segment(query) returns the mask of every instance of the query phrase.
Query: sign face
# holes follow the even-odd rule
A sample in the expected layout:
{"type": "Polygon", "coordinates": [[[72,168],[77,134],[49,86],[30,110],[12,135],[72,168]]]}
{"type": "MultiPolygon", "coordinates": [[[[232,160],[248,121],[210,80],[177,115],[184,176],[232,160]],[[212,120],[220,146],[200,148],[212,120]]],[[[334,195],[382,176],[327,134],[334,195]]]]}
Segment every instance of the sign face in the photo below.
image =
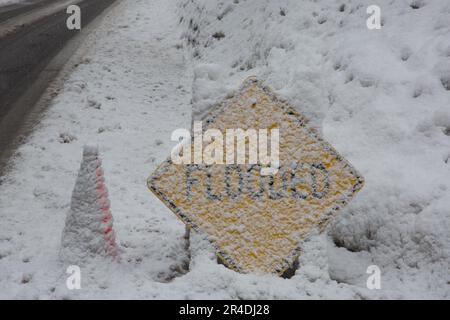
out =
{"type": "Polygon", "coordinates": [[[225,137],[228,128],[253,129],[257,130],[275,128],[279,129],[279,160],[277,173],[263,175],[260,164],[176,164],[170,158],[161,164],[148,180],[149,189],[192,229],[203,231],[216,248],[218,257],[228,267],[241,273],[267,273],[282,274],[290,268],[299,255],[299,244],[315,228],[322,230],[330,220],[363,186],[363,179],[349,163],[344,159],[307,124],[307,120],[286,102],[279,99],[270,89],[263,86],[253,78],[249,78],[235,95],[227,98],[211,111],[203,120],[203,129],[219,129],[225,137]]]}

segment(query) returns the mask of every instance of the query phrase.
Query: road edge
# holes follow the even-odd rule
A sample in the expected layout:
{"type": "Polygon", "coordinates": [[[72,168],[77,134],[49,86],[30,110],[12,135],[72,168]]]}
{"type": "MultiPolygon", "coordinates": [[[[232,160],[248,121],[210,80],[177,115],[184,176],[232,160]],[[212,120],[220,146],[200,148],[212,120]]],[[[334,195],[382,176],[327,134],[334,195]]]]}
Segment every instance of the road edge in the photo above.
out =
{"type": "MultiPolygon", "coordinates": [[[[13,169],[15,160],[20,154],[17,153],[18,148],[25,143],[36,126],[40,121],[53,100],[55,92],[61,89],[77,64],[81,61],[88,47],[82,45],[90,34],[95,30],[114,9],[124,2],[121,0],[114,0],[114,2],[106,8],[92,21],[81,29],[79,33],[69,40],[62,50],[56,54],[40,74],[35,81],[13,105],[28,109],[22,123],[15,133],[13,138],[9,141],[5,149],[0,152],[0,185],[2,179],[9,171],[13,169]]],[[[10,119],[15,115],[9,112],[1,122],[8,123],[10,119]]]]}

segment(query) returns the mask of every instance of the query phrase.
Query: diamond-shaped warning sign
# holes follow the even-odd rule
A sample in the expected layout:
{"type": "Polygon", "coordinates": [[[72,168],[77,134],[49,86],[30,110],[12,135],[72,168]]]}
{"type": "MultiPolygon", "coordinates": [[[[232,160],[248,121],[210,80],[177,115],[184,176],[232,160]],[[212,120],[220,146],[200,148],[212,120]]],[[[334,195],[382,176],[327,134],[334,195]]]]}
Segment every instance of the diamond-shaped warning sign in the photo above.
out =
{"type": "MultiPolygon", "coordinates": [[[[217,255],[225,265],[239,272],[272,273],[281,274],[292,265],[299,254],[299,243],[315,228],[322,229],[338,210],[346,204],[363,185],[363,179],[349,163],[344,159],[307,124],[307,120],[286,102],[280,99],[269,89],[261,85],[257,80],[251,78],[246,80],[241,88],[235,95],[224,100],[203,119],[203,131],[214,128],[226,135],[229,128],[264,130],[279,129],[279,162],[274,173],[263,176],[262,166],[258,163],[232,164],[206,164],[202,163],[176,164],[170,159],[161,164],[148,180],[149,189],[190,227],[204,232],[217,249],[217,255]]],[[[244,144],[249,148],[247,139],[244,144]]],[[[224,159],[227,153],[224,149],[224,159]]]]}

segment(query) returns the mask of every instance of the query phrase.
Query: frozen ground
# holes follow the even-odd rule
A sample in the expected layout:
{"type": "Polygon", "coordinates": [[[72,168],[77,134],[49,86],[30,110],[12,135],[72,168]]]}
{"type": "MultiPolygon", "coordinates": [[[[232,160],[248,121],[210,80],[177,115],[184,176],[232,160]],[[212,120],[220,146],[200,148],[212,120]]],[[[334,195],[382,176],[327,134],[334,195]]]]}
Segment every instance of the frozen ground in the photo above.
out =
{"type": "Polygon", "coordinates": [[[18,151],[13,170],[0,180],[0,298],[270,298],[449,298],[450,212],[450,38],[450,4],[446,1],[378,1],[382,9],[384,29],[371,31],[365,27],[366,9],[371,1],[301,1],[135,0],[125,0],[113,9],[72,60],[65,73],[63,89],[51,88],[49,94],[56,97],[35,132],[18,151]],[[257,75],[306,115],[332,145],[364,175],[367,184],[324,234],[317,234],[304,244],[299,271],[289,280],[271,276],[240,275],[217,264],[209,244],[194,236],[190,261],[184,249],[184,225],[147,190],[145,181],[156,165],[166,158],[171,149],[170,134],[174,128],[190,127],[192,106],[196,117],[228,92],[236,88],[248,75],[257,75]],[[65,286],[67,265],[58,260],[61,236],[73,186],[81,160],[82,146],[87,143],[99,145],[121,258],[119,263],[100,258],[82,265],[82,290],[70,291],[65,286]],[[377,264],[382,271],[381,290],[369,290],[365,287],[367,266],[377,264]]]}

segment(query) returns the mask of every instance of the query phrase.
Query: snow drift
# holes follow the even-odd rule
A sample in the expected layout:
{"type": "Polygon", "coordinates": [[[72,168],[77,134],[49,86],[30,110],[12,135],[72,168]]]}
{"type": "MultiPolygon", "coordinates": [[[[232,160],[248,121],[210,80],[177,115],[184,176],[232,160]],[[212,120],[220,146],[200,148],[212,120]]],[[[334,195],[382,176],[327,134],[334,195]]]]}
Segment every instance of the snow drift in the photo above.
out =
{"type": "MultiPolygon", "coordinates": [[[[179,2],[180,22],[184,29],[184,38],[191,49],[193,59],[197,64],[193,89],[194,118],[199,116],[249,75],[256,75],[294,105],[322,132],[327,140],[363,174],[367,185],[330,227],[324,239],[328,264],[327,276],[341,283],[365,287],[366,268],[373,263],[382,270],[382,288],[396,297],[449,297],[450,235],[450,93],[447,83],[450,76],[450,5],[447,1],[380,1],[382,30],[370,30],[366,27],[367,9],[374,2],[361,0],[336,1],[260,0],[232,1],[191,0],[179,2]]],[[[305,272],[309,261],[303,261],[297,274],[305,272]]]]}

